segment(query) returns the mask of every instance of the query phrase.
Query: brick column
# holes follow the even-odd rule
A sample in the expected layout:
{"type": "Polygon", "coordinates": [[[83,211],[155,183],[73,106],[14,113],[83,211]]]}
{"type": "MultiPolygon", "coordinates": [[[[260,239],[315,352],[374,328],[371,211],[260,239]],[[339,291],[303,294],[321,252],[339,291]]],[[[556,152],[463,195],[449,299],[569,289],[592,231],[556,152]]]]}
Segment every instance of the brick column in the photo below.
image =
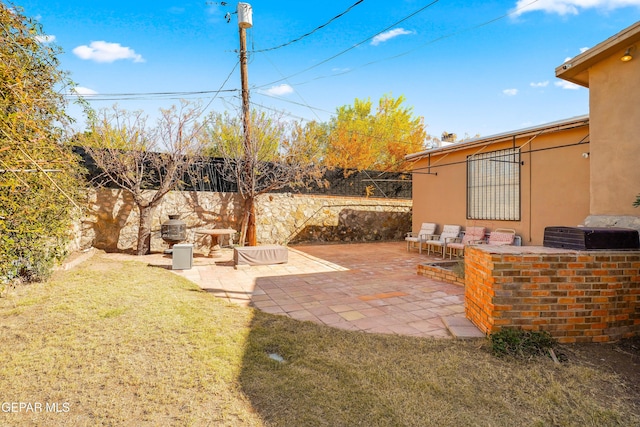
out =
{"type": "Polygon", "coordinates": [[[547,330],[561,342],[604,342],[640,334],[640,251],[596,251],[582,252],[539,247],[508,247],[476,246],[465,249],[465,308],[467,317],[485,333],[494,333],[505,327],[517,327],[530,330],[547,330]]]}

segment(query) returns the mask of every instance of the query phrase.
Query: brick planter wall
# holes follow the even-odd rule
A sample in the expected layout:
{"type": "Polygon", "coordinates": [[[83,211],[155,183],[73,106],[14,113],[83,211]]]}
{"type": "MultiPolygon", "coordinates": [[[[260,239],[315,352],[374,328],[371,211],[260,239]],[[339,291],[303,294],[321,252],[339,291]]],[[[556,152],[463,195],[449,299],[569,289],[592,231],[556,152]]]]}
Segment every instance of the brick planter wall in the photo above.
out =
{"type": "MultiPolygon", "coordinates": [[[[417,268],[417,274],[437,280],[442,281],[461,286],[465,286],[465,279],[456,275],[451,269],[445,268],[438,266],[439,262],[436,262],[432,264],[427,263],[423,264],[419,264],[417,268]]],[[[440,262],[440,264],[444,264],[450,266],[454,263],[448,262],[440,262]]]]}
{"type": "Polygon", "coordinates": [[[466,316],[485,333],[494,333],[505,327],[517,327],[529,330],[546,330],[560,342],[606,342],[640,334],[640,251],[592,251],[584,252],[538,247],[502,247],[476,246],[465,249],[465,306],[466,316]]]}

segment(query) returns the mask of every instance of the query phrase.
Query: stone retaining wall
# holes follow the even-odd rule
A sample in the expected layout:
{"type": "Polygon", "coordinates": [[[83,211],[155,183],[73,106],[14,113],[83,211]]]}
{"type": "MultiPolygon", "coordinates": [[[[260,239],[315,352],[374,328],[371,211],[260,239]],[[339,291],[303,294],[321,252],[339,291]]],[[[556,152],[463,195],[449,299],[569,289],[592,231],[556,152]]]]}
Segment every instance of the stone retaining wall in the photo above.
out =
{"type": "MultiPolygon", "coordinates": [[[[257,236],[259,244],[276,244],[326,242],[361,242],[391,240],[402,240],[406,232],[411,231],[411,200],[359,198],[274,193],[261,196],[257,201],[257,236]]],[[[160,225],[168,219],[168,214],[179,214],[181,219],[187,223],[187,242],[195,244],[196,252],[208,246],[208,237],[196,234],[194,230],[206,228],[230,228],[238,230],[242,216],[240,199],[236,193],[184,192],[175,191],[167,194],[153,215],[152,236],[152,251],[159,251],[169,247],[160,237],[160,225]]],[[[78,247],[83,248],[94,247],[108,251],[123,251],[135,248],[138,228],[138,211],[129,194],[125,191],[112,189],[90,190],[88,213],[81,222],[78,247]]]]}
{"type": "Polygon", "coordinates": [[[505,327],[515,327],[531,330],[546,330],[560,342],[606,342],[640,334],[640,251],[589,251],[585,252],[537,247],[509,247],[473,246],[465,249],[465,304],[466,316],[485,333],[494,333],[505,327]]]}

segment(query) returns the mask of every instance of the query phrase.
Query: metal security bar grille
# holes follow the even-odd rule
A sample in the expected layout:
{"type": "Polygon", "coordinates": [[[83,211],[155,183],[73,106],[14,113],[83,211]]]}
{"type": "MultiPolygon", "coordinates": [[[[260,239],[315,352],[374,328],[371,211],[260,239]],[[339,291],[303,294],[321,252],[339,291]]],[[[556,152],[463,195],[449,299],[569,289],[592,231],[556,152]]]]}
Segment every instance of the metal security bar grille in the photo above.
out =
{"type": "Polygon", "coordinates": [[[467,219],[495,220],[520,220],[521,211],[520,206],[520,152],[518,148],[509,149],[467,156],[467,219]]]}

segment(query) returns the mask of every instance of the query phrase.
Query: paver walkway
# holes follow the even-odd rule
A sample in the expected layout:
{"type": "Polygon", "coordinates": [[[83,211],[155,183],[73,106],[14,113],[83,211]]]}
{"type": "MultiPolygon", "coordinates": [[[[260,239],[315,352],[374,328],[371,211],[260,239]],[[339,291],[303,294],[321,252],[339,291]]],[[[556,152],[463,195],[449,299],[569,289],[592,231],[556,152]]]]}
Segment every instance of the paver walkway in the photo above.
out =
{"type": "Polygon", "coordinates": [[[266,312],[286,315],[299,320],[307,320],[342,329],[381,333],[391,333],[416,336],[451,337],[441,318],[455,317],[467,328],[470,324],[464,324],[464,291],[462,287],[430,279],[416,274],[417,265],[430,259],[415,252],[407,253],[405,242],[297,246],[289,247],[289,263],[278,265],[245,267],[237,270],[233,268],[231,249],[224,249],[221,258],[213,259],[196,256],[193,269],[174,272],[195,282],[203,289],[230,302],[255,307],[266,312]]]}
{"type": "MultiPolygon", "coordinates": [[[[482,333],[464,317],[464,291],[463,287],[417,275],[417,264],[437,259],[413,251],[408,253],[404,242],[295,246],[289,248],[289,259],[287,264],[245,267],[236,270],[233,266],[233,249],[223,248],[221,258],[208,258],[196,253],[194,257],[193,269],[172,271],[177,274],[189,279],[208,292],[231,303],[255,307],[266,312],[290,316],[295,319],[311,321],[343,329],[427,337],[483,337],[482,333]]],[[[153,254],[140,257],[121,254],[108,254],[113,257],[124,257],[171,270],[171,255],[153,254]]]]}

